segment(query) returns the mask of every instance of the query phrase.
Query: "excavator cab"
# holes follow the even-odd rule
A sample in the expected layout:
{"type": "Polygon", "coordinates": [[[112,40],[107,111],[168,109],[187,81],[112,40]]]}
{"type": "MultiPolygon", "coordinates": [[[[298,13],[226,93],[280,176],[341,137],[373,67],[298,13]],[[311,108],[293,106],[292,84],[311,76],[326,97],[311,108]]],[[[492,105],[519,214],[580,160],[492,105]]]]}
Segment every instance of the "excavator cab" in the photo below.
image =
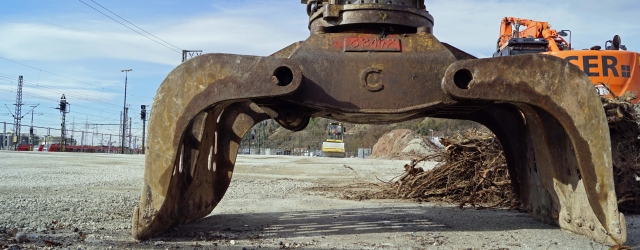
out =
{"type": "Polygon", "coordinates": [[[346,131],[342,123],[336,123],[332,122],[328,124],[327,131],[328,137],[326,141],[322,143],[322,149],[321,149],[323,157],[331,157],[344,158],[346,155],[345,148],[345,144],[343,140],[343,133],[346,131]]]}
{"type": "Polygon", "coordinates": [[[511,38],[506,45],[502,47],[498,46],[497,50],[494,54],[493,57],[507,56],[514,55],[531,54],[547,52],[549,43],[546,39],[538,38],[511,38]]]}
{"type": "Polygon", "coordinates": [[[330,123],[327,130],[328,132],[328,137],[327,141],[332,142],[342,142],[343,140],[343,136],[344,128],[341,123],[330,123]]]}

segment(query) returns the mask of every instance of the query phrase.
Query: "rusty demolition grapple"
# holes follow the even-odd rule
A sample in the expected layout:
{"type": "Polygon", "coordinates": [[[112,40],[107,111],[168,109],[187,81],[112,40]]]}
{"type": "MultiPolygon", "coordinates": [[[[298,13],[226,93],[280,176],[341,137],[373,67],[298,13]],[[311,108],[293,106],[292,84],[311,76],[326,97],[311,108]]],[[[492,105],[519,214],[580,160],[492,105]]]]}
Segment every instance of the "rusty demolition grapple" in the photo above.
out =
{"type": "Polygon", "coordinates": [[[627,238],[624,216],[618,211],[612,173],[612,162],[608,128],[600,101],[588,77],[578,68],[557,57],[534,54],[496,58],[478,59],[448,44],[439,42],[432,33],[433,18],[426,9],[423,0],[321,0],[301,0],[307,7],[311,34],[307,40],[295,43],[267,57],[224,54],[205,54],[187,61],[173,70],[158,89],[151,111],[142,197],[134,212],[132,231],[135,238],[146,239],[172,228],[207,216],[223,197],[230,183],[241,138],[252,126],[266,119],[274,119],[285,128],[296,131],[303,130],[311,117],[324,117],[352,123],[391,123],[426,117],[461,119],[479,122],[493,131],[503,145],[514,189],[522,204],[535,218],[607,244],[623,244],[627,238]]]}

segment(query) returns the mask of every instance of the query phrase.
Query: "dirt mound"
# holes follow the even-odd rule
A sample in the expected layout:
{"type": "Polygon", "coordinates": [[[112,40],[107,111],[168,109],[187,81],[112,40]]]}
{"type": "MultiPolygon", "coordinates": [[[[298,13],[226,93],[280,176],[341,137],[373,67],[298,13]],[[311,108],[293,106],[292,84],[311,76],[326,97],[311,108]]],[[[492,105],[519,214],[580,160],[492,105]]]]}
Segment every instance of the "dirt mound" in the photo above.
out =
{"type": "Polygon", "coordinates": [[[376,144],[373,146],[372,153],[370,157],[376,159],[385,159],[406,160],[423,157],[427,155],[435,153],[437,151],[437,147],[432,143],[413,131],[408,129],[398,129],[389,132],[380,137],[376,144]]]}

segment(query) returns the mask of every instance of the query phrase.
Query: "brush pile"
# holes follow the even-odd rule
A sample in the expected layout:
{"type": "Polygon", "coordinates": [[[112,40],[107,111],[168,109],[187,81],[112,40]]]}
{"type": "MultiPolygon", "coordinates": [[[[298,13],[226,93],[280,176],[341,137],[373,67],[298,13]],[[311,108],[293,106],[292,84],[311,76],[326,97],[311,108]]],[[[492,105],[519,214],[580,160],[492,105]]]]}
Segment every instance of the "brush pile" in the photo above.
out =
{"type": "Polygon", "coordinates": [[[629,102],[638,96],[628,92],[619,97],[614,95],[612,98],[602,98],[603,107],[604,107],[610,132],[615,186],[620,211],[634,213],[640,213],[640,141],[638,138],[640,135],[640,128],[638,124],[637,106],[629,102]]]}
{"type": "MultiPolygon", "coordinates": [[[[516,208],[520,205],[512,189],[503,151],[499,142],[491,132],[472,129],[463,134],[442,138],[441,143],[446,147],[443,151],[415,160],[404,166],[406,172],[390,181],[391,187],[387,192],[387,196],[414,199],[420,201],[448,202],[457,204],[461,207],[468,205],[478,208],[486,208],[501,207],[516,208]],[[431,170],[425,171],[415,166],[422,161],[438,161],[443,162],[431,170]]],[[[638,124],[637,106],[631,103],[637,96],[631,94],[603,97],[602,101],[610,130],[615,187],[620,211],[631,213],[640,213],[640,138],[640,128],[638,124]]]]}
{"type": "Polygon", "coordinates": [[[489,132],[472,129],[463,134],[441,139],[441,143],[445,146],[444,151],[413,161],[405,166],[405,173],[391,181],[397,196],[423,201],[439,201],[457,203],[461,207],[468,205],[479,208],[490,207],[517,207],[517,202],[513,193],[502,148],[494,135],[489,132]],[[442,161],[443,163],[426,172],[416,166],[418,162],[427,161],[442,161]]]}

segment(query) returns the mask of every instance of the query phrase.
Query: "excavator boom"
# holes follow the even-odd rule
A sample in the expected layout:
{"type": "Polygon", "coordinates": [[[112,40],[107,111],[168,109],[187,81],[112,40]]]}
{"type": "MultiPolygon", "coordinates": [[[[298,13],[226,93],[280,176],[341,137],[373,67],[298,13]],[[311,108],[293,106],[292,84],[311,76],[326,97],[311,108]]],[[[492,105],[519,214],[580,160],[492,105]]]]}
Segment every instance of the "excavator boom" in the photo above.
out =
{"type": "Polygon", "coordinates": [[[627,240],[624,216],[618,212],[613,181],[611,152],[606,119],[599,99],[586,75],[577,67],[558,57],[537,54],[509,57],[478,59],[448,44],[440,42],[432,33],[434,20],[421,0],[402,0],[380,3],[374,0],[351,1],[341,0],[303,0],[309,17],[310,36],[304,41],[296,42],[268,57],[227,54],[205,54],[186,61],[172,71],[158,89],[150,116],[143,189],[140,203],[133,213],[132,235],[139,239],[147,239],[175,227],[207,216],[219,203],[230,184],[241,138],[253,125],[271,118],[287,129],[297,131],[305,129],[311,117],[323,117],[343,122],[381,124],[430,117],[472,120],[485,125],[497,135],[503,147],[514,189],[524,209],[538,219],[558,225],[562,228],[611,245],[622,244],[627,240]]]}
{"type": "Polygon", "coordinates": [[[555,52],[564,50],[570,48],[570,44],[560,36],[555,29],[551,29],[551,25],[547,22],[537,21],[512,17],[503,17],[500,28],[500,37],[498,41],[498,50],[501,50],[505,48],[513,38],[537,38],[546,40],[548,43],[548,51],[555,52]],[[524,30],[520,31],[520,26],[526,26],[524,30]]]}

